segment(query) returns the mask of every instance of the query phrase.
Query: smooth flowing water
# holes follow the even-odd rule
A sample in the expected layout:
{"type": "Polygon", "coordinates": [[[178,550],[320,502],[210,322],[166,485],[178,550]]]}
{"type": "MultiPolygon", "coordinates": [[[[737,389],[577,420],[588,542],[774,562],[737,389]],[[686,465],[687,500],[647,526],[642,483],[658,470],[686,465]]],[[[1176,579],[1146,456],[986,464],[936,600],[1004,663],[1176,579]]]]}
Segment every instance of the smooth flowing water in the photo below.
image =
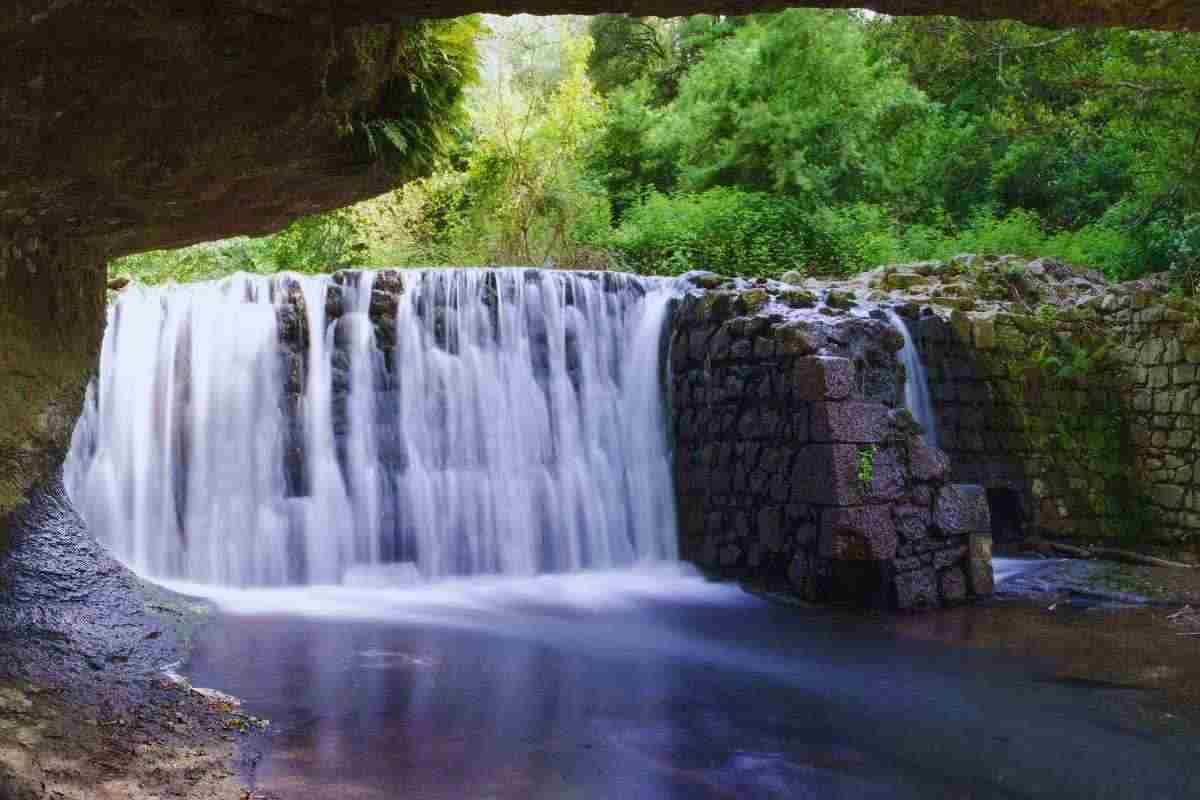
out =
{"type": "Polygon", "coordinates": [[[234,277],[205,285],[128,290],[111,308],[98,379],[91,388],[65,468],[67,488],[92,530],[121,560],[152,576],[226,585],[391,584],[481,574],[522,575],[615,567],[675,558],[676,536],[663,396],[663,333],[673,292],[668,283],[634,276],[515,270],[405,270],[401,288],[380,289],[371,272],[349,274],[340,285],[340,308],[330,313],[331,276],[234,277]],[[300,397],[286,394],[287,346],[280,324],[281,305],[294,302],[298,282],[307,337],[300,397]],[[372,303],[390,291],[395,296],[395,314],[371,315],[372,303]]]}
{"type": "MultiPolygon", "coordinates": [[[[466,579],[406,590],[367,591],[336,587],[210,591],[223,612],[200,633],[187,675],[198,685],[219,687],[242,698],[251,713],[272,719],[254,777],[257,787],[271,797],[451,800],[612,800],[730,800],[990,798],[1193,798],[1200,792],[1200,739],[1157,711],[1147,718],[1140,705],[1154,693],[1101,682],[1062,680],[1057,662],[963,647],[958,643],[1012,624],[1003,617],[988,625],[982,609],[891,620],[770,604],[731,585],[707,582],[678,565],[599,573],[466,579]]],[[[1123,648],[1102,637],[1113,623],[1095,612],[1078,612],[1078,626],[1043,631],[1048,649],[1056,635],[1071,650],[1098,650],[1109,663],[1128,662],[1128,674],[1173,668],[1158,649],[1123,648]]]]}
{"type": "Polygon", "coordinates": [[[923,429],[926,442],[932,447],[938,447],[937,425],[930,393],[926,371],[906,323],[894,310],[887,309],[888,320],[902,335],[904,343],[899,355],[906,373],[905,392],[906,406],[923,429]]]}

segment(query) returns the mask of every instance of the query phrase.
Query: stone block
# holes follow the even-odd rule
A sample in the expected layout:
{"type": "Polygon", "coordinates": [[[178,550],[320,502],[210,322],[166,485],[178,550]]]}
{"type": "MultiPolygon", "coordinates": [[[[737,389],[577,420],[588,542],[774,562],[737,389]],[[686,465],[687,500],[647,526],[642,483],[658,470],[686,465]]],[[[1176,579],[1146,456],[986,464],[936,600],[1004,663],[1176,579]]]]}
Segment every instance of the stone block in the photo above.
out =
{"type": "Polygon", "coordinates": [[[968,584],[967,579],[961,567],[953,567],[941,573],[939,580],[942,599],[948,603],[955,603],[964,601],[968,593],[968,584]]]}
{"type": "Polygon", "coordinates": [[[1140,349],[1139,358],[1140,363],[1149,366],[1160,363],[1165,347],[1163,340],[1155,338],[1143,343],[1140,349]]]}
{"type": "Polygon", "coordinates": [[[895,558],[897,539],[890,508],[886,506],[858,506],[858,507],[826,509],[822,514],[819,547],[821,556],[836,560],[859,561],[881,561],[895,558]]]}
{"type": "Polygon", "coordinates": [[[740,417],[737,428],[739,436],[745,439],[770,439],[780,436],[783,422],[779,413],[771,408],[758,407],[746,410],[740,417]]]}
{"type": "Polygon", "coordinates": [[[1185,489],[1179,486],[1159,484],[1151,489],[1151,496],[1156,504],[1172,509],[1182,508],[1185,495],[1185,489]]]}
{"type": "Polygon", "coordinates": [[[933,552],[932,563],[935,568],[940,570],[954,565],[963,560],[968,554],[969,549],[967,544],[955,546],[933,552]]]}
{"type": "Polygon", "coordinates": [[[889,502],[899,500],[905,493],[904,469],[894,450],[877,450],[873,458],[871,483],[864,485],[859,479],[860,446],[848,444],[811,444],[800,449],[792,467],[791,484],[791,502],[831,506],[859,505],[866,502],[889,502]]]}
{"type": "Polygon", "coordinates": [[[771,552],[777,552],[783,549],[784,543],[782,509],[775,507],[766,507],[759,509],[756,518],[757,535],[760,542],[771,552]]]}
{"type": "Polygon", "coordinates": [[[992,541],[990,536],[974,535],[969,538],[969,548],[967,566],[970,589],[973,594],[978,597],[988,597],[994,592],[994,580],[991,550],[992,541]]]}
{"type": "Polygon", "coordinates": [[[894,579],[896,602],[896,607],[901,610],[920,610],[939,606],[937,577],[934,569],[926,567],[921,569],[897,574],[894,579]]]}
{"type": "Polygon", "coordinates": [[[849,396],[854,386],[854,368],[852,362],[845,358],[825,356],[802,357],[796,361],[793,373],[797,397],[802,400],[812,401],[827,400],[841,400],[849,396]]]}
{"type": "Polygon", "coordinates": [[[1168,437],[1167,446],[1171,448],[1180,449],[1190,448],[1193,440],[1193,432],[1188,430],[1175,430],[1170,433],[1168,437]]]}
{"type": "Polygon", "coordinates": [[[917,541],[926,538],[931,520],[931,512],[929,508],[916,505],[897,505],[892,508],[894,524],[898,534],[907,542],[917,541]]]}
{"type": "Polygon", "coordinates": [[[817,541],[818,533],[818,529],[816,524],[812,522],[804,522],[796,526],[793,532],[793,538],[796,545],[801,548],[805,548],[813,544],[817,541]]]}
{"type": "Polygon", "coordinates": [[[933,524],[946,536],[990,532],[990,517],[984,489],[980,486],[964,484],[952,484],[942,488],[938,494],[934,503],[933,524]]]}
{"type": "Polygon", "coordinates": [[[815,352],[817,348],[816,340],[810,326],[804,321],[791,321],[773,329],[773,334],[776,344],[776,351],[781,356],[806,356],[815,352]]]}
{"type": "Polygon", "coordinates": [[[848,402],[814,402],[810,409],[810,434],[812,441],[865,444],[881,442],[887,432],[890,409],[881,403],[848,402]]]}
{"type": "Polygon", "coordinates": [[[913,479],[926,482],[943,480],[950,470],[950,459],[942,450],[929,446],[922,437],[914,437],[909,443],[909,457],[911,472],[913,479]]]}
{"type": "Polygon", "coordinates": [[[996,330],[994,316],[975,318],[973,328],[973,338],[976,350],[990,350],[996,348],[996,330]]]}
{"type": "Polygon", "coordinates": [[[819,600],[819,587],[818,558],[806,552],[802,551],[796,554],[790,562],[787,575],[789,583],[796,594],[801,598],[812,601],[819,600]]]}

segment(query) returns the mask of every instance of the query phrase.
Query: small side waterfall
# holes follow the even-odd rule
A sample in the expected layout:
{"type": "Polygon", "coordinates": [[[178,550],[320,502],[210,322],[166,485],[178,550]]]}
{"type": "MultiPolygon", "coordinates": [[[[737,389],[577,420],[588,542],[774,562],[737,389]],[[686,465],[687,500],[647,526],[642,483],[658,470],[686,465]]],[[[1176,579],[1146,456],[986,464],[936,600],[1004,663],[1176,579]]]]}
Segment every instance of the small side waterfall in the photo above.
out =
{"type": "Polygon", "coordinates": [[[613,567],[676,557],[675,514],[664,409],[662,342],[672,293],[669,283],[625,275],[466,269],[391,272],[388,282],[368,272],[313,277],[240,275],[207,285],[128,290],[111,308],[98,378],[90,389],[64,470],[69,493],[94,532],[117,556],[149,575],[231,585],[366,583],[388,575],[406,580],[482,574],[530,574],[613,567]]]}
{"type": "Polygon", "coordinates": [[[932,447],[938,447],[937,427],[931,399],[926,371],[906,323],[894,310],[887,309],[889,322],[902,334],[904,344],[899,355],[906,372],[905,391],[905,403],[915,419],[923,428],[926,441],[932,447]]]}

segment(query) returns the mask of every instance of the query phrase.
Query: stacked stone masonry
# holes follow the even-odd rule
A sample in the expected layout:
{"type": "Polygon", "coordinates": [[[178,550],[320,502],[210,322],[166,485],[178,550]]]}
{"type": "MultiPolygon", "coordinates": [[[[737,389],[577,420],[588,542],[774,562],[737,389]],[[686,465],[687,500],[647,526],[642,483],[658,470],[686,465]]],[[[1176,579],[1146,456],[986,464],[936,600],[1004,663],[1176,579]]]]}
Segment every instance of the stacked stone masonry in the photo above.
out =
{"type": "Polygon", "coordinates": [[[715,276],[699,274],[674,315],[670,372],[682,556],[713,572],[796,593],[804,599],[907,609],[937,607],[992,593],[990,521],[983,488],[947,482],[949,463],[944,453],[926,445],[902,404],[903,374],[895,355],[903,340],[878,310],[836,290],[809,291],[773,282],[723,282],[715,276]]]}
{"type": "Polygon", "coordinates": [[[951,457],[951,480],[978,483],[988,490],[997,540],[1015,539],[1031,534],[1141,548],[1190,561],[1200,557],[1200,463],[1195,442],[1200,426],[1200,303],[1172,292],[1163,282],[1148,280],[1109,285],[1099,274],[1047,259],[963,257],[952,260],[883,268],[860,278],[854,287],[875,302],[892,302],[907,319],[927,369],[941,445],[951,457]]]}

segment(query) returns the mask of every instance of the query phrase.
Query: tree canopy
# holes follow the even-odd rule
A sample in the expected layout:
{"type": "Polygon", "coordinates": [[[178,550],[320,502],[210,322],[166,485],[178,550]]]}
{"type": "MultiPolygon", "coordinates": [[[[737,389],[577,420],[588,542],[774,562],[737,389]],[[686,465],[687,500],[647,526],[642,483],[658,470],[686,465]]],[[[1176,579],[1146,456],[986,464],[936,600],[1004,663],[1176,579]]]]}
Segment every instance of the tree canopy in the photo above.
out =
{"type": "MultiPolygon", "coordinates": [[[[694,267],[748,273],[855,271],[884,262],[946,256],[969,250],[1060,256],[1124,279],[1167,269],[1189,290],[1200,276],[1200,37],[1194,34],[1115,30],[1045,30],[1011,22],[973,22],[952,18],[892,18],[849,12],[800,9],[740,18],[698,17],[488,18],[486,29],[461,25],[437,30],[444,59],[421,74],[449,71],[474,85],[464,93],[411,84],[448,124],[422,127],[439,135],[420,143],[424,176],[356,208],[298,223],[266,243],[223,244],[191,254],[219,274],[234,264],[260,269],[315,269],[342,264],[543,264],[673,272],[694,267]],[[478,76],[464,54],[474,41],[485,56],[478,76]]],[[[379,151],[407,144],[401,97],[388,123],[367,137],[379,151]]],[[[146,273],[169,256],[138,256],[117,268],[146,273]]]]}

